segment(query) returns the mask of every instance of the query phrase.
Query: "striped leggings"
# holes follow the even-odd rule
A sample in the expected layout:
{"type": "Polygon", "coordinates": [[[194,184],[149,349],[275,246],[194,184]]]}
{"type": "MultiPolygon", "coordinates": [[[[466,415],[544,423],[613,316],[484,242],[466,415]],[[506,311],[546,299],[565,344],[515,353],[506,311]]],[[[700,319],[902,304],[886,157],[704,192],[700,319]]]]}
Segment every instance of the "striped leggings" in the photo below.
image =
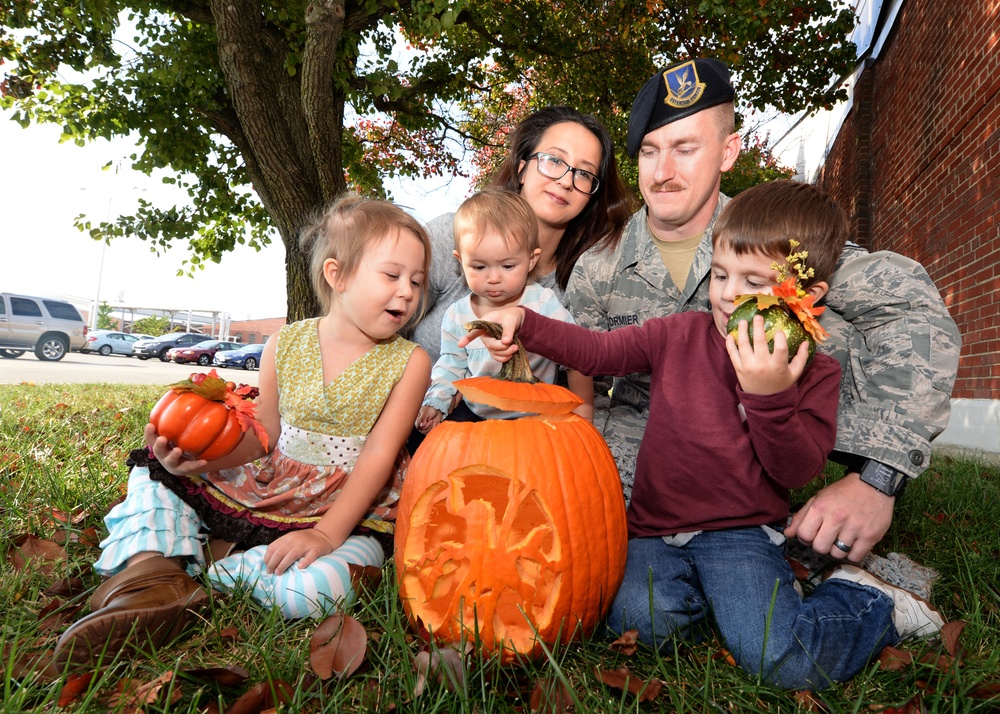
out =
{"type": "Polygon", "coordinates": [[[165,486],[150,479],[146,467],[136,467],[131,471],[126,500],[115,506],[104,519],[110,535],[101,543],[102,554],[93,567],[100,575],[109,576],[121,571],[130,557],[143,552],[158,552],[167,557],[183,557],[189,562],[188,569],[193,576],[204,572],[210,585],[220,591],[248,590],[255,601],[266,607],[279,609],[285,618],[322,617],[352,604],[358,597],[351,584],[350,565],[382,567],[385,559],[384,552],[376,538],[353,535],[335,552],[320,558],[303,570],[294,565],[280,576],[267,572],[262,560],[267,546],[260,546],[219,559],[206,569],[203,547],[206,539],[204,524],[195,511],[165,486]]]}

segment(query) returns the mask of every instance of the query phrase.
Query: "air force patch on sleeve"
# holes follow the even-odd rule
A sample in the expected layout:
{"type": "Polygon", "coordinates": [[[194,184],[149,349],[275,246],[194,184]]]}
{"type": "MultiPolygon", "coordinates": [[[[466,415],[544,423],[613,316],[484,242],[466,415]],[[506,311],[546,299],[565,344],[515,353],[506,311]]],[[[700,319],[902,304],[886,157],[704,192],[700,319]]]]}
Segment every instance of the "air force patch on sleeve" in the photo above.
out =
{"type": "Polygon", "coordinates": [[[698,102],[705,89],[705,83],[700,82],[694,61],[688,61],[662,74],[666,87],[667,95],[664,99],[664,103],[675,108],[686,108],[698,102]]]}

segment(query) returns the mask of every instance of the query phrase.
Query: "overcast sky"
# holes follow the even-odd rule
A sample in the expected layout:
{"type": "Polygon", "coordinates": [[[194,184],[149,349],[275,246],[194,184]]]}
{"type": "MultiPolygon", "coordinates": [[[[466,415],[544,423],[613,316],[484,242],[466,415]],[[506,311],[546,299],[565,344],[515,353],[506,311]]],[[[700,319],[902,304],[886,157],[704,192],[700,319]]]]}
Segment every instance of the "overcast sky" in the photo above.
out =
{"type": "MultiPolygon", "coordinates": [[[[162,206],[174,205],[175,189],[127,168],[133,147],[127,142],[96,142],[83,147],[59,142],[60,128],[52,125],[32,126],[25,130],[11,120],[8,112],[0,112],[0,291],[68,298],[86,308],[99,293],[100,301],[127,306],[228,311],[234,320],[285,315],[284,249],[279,239],[260,252],[242,246],[191,278],[175,276],[188,252],[180,247],[157,257],[141,239],[118,239],[105,248],[74,227],[74,218],[83,212],[95,223],[135,209],[139,195],[162,206]],[[120,169],[101,170],[110,161],[120,169]]],[[[468,184],[461,180],[411,183],[391,187],[397,201],[424,222],[443,212],[454,210],[468,193],[468,184]]]]}

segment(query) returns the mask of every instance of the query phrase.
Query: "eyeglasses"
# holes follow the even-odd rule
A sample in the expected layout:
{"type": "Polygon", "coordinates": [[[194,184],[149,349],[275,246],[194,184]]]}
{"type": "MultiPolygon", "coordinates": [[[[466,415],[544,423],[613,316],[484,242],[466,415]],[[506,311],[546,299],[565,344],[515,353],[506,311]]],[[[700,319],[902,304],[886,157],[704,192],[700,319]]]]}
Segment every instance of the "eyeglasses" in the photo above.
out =
{"type": "Polygon", "coordinates": [[[541,152],[537,152],[528,157],[528,161],[533,159],[537,160],[536,168],[540,174],[550,179],[556,180],[560,179],[568,172],[572,172],[572,185],[574,189],[587,195],[592,195],[596,193],[600,184],[598,177],[592,173],[578,168],[571,167],[568,163],[556,156],[541,152]]]}

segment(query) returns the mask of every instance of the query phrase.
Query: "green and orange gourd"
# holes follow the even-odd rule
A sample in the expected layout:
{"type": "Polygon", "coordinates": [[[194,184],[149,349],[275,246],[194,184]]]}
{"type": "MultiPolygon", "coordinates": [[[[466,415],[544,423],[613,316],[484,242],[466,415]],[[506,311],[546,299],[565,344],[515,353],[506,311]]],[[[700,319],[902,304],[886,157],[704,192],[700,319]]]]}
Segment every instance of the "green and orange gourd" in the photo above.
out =
{"type": "MultiPolygon", "coordinates": [[[[790,242],[791,251],[784,264],[774,262],[771,267],[777,272],[779,284],[773,287],[769,293],[744,294],[736,297],[727,325],[727,332],[736,338],[740,321],[746,321],[751,327],[755,315],[760,314],[764,321],[764,330],[769,350],[773,352],[774,338],[778,331],[784,332],[787,340],[789,362],[793,359],[802,343],[807,341],[810,361],[815,352],[817,343],[823,341],[828,335],[816,319],[826,308],[822,306],[814,307],[814,297],[801,288],[801,283],[814,276],[813,269],[805,266],[806,251],[796,252],[799,242],[793,239],[790,242]]],[[[752,345],[754,340],[750,329],[748,336],[752,345]]]]}

